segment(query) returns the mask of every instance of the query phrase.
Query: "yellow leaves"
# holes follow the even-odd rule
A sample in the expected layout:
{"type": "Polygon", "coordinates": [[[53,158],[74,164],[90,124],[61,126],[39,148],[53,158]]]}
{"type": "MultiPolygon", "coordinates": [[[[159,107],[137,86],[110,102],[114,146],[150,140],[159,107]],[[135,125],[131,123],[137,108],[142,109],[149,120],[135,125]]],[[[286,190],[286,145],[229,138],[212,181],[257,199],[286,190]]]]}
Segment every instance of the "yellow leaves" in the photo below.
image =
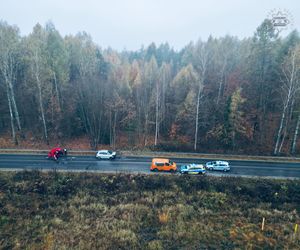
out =
{"type": "Polygon", "coordinates": [[[245,239],[248,243],[251,239],[252,241],[255,235],[253,232],[251,232],[247,234],[246,233],[242,233],[242,235],[244,239],[244,241],[245,239]]]}
{"type": "Polygon", "coordinates": [[[169,211],[165,212],[159,212],[158,214],[159,222],[162,224],[166,224],[169,220],[169,211]]]}
{"type": "Polygon", "coordinates": [[[54,239],[53,233],[49,232],[51,233],[46,234],[45,238],[44,239],[44,244],[43,248],[44,250],[48,250],[53,249],[53,245],[54,239]]]}
{"type": "Polygon", "coordinates": [[[231,229],[229,233],[230,233],[230,239],[234,240],[237,236],[238,234],[236,229],[231,229]]]}
{"type": "Polygon", "coordinates": [[[197,83],[198,77],[194,67],[190,64],[185,67],[182,68],[177,74],[173,81],[173,85],[176,86],[187,86],[194,85],[197,83]]]}

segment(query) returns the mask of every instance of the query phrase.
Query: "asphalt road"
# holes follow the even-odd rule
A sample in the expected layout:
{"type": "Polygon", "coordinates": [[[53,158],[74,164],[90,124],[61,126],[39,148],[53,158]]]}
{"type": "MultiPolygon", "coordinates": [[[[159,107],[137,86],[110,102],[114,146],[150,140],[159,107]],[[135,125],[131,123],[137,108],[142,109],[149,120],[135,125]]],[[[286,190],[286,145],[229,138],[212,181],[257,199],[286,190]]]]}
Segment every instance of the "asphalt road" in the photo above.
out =
{"type": "MultiPolygon", "coordinates": [[[[92,156],[69,156],[65,158],[61,158],[58,163],[52,160],[47,159],[46,156],[40,155],[1,154],[0,155],[0,170],[31,170],[35,169],[42,170],[50,170],[81,171],[113,172],[140,173],[150,173],[149,169],[151,161],[151,158],[147,157],[121,157],[114,160],[98,160],[92,156]]],[[[268,177],[300,178],[300,163],[269,162],[253,161],[230,161],[231,171],[226,173],[214,171],[208,171],[208,174],[215,175],[251,176],[268,177]]],[[[192,159],[172,158],[171,160],[175,161],[178,166],[190,163],[204,164],[212,159],[192,159]]]]}

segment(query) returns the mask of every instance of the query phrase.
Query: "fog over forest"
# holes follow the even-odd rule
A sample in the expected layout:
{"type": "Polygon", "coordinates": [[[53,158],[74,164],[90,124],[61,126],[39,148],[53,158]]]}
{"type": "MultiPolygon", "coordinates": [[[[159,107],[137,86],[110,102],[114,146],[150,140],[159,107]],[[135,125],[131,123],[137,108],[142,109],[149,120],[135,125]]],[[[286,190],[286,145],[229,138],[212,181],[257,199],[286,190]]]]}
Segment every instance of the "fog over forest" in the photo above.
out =
{"type": "Polygon", "coordinates": [[[283,37],[279,36],[270,20],[266,19],[253,32],[253,37],[242,39],[229,35],[217,38],[211,36],[207,39],[189,43],[183,49],[176,51],[167,43],[159,44],[152,43],[148,46],[136,51],[104,49],[94,42],[92,37],[84,32],[73,35],[62,36],[50,21],[44,27],[37,23],[30,34],[22,36],[19,27],[0,21],[0,136],[10,136],[15,145],[26,139],[42,140],[46,143],[63,141],[81,137],[88,137],[92,149],[101,144],[107,144],[114,148],[141,149],[147,148],[168,151],[226,152],[254,154],[299,154],[300,98],[299,88],[300,82],[300,42],[299,33],[295,30],[283,37]]]}

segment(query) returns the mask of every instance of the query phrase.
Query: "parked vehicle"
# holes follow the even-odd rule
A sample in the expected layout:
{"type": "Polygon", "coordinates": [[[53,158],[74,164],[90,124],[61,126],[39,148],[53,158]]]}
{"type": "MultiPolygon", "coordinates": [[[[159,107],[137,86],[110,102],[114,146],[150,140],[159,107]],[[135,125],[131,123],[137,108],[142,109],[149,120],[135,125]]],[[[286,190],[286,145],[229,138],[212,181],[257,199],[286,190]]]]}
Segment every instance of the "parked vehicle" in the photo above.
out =
{"type": "Polygon", "coordinates": [[[156,172],[160,171],[164,171],[175,172],[177,169],[176,163],[169,160],[170,159],[158,158],[154,158],[152,159],[152,163],[150,169],[150,170],[156,172]]]}
{"type": "Polygon", "coordinates": [[[109,150],[99,150],[96,155],[96,158],[99,159],[107,159],[111,160],[116,158],[116,152],[109,150]]]}
{"type": "Polygon", "coordinates": [[[226,171],[230,171],[230,166],[228,162],[226,161],[210,161],[212,162],[207,162],[206,165],[206,169],[211,170],[218,170],[226,172],[226,171]]]}
{"type": "Polygon", "coordinates": [[[203,165],[199,164],[187,164],[189,165],[185,165],[181,166],[179,172],[182,174],[205,174],[206,172],[206,170],[203,165]]]}

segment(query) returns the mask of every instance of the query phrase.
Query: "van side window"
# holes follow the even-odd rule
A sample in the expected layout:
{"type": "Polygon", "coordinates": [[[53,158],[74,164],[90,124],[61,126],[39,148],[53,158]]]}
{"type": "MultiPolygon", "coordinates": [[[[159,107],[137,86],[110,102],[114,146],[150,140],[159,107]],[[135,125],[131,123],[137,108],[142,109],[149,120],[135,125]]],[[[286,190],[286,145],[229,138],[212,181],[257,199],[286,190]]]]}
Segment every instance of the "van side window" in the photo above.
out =
{"type": "Polygon", "coordinates": [[[156,162],[155,165],[160,167],[164,166],[164,163],[156,162]]]}
{"type": "Polygon", "coordinates": [[[170,164],[169,163],[165,163],[166,166],[170,166],[170,164]]]}

